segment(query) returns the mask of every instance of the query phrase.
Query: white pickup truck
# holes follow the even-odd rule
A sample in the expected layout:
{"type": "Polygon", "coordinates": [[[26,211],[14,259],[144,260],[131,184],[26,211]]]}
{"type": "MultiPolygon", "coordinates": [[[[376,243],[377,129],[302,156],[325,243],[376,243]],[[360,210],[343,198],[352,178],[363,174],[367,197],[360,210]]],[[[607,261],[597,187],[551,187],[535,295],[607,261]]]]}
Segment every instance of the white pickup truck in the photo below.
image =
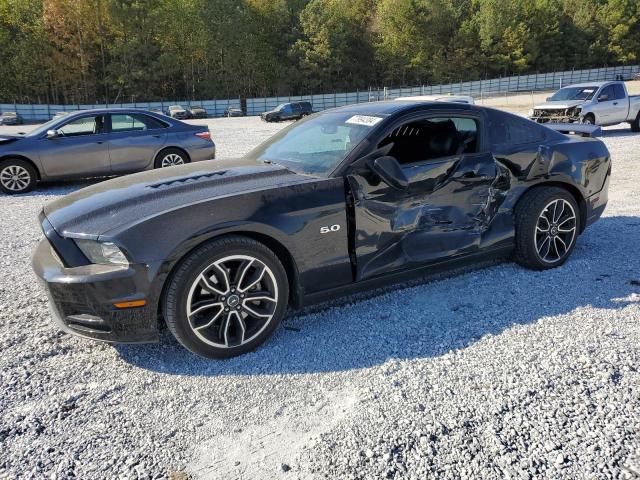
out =
{"type": "Polygon", "coordinates": [[[605,126],[628,122],[631,126],[631,131],[640,132],[640,96],[629,96],[624,81],[607,81],[605,82],[592,82],[573,85],[561,88],[543,104],[537,105],[529,112],[529,118],[540,123],[552,122],[557,123],[579,123],[605,126]]]}

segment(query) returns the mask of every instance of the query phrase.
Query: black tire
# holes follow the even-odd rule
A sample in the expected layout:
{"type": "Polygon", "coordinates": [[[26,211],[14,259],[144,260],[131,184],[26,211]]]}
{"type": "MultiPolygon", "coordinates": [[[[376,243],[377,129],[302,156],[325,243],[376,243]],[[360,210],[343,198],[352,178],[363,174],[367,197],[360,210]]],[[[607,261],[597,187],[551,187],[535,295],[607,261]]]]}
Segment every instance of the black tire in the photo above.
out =
{"type": "Polygon", "coordinates": [[[639,112],[635,119],[635,120],[630,123],[632,132],[640,132],[640,112],[639,112]]]}
{"type": "Polygon", "coordinates": [[[536,270],[543,270],[557,267],[563,264],[570,256],[575,246],[581,228],[579,208],[574,197],[567,191],[558,187],[538,187],[526,193],[519,201],[515,209],[515,236],[516,246],[514,254],[515,261],[524,267],[536,270]],[[563,207],[557,221],[546,223],[547,232],[544,232],[545,222],[541,217],[556,214],[546,208],[554,202],[563,207]],[[573,228],[573,235],[562,232],[573,228]],[[574,220],[567,219],[572,212],[574,220]],[[566,208],[567,214],[563,214],[566,208]],[[562,230],[558,231],[558,225],[562,230]]]}
{"type": "Polygon", "coordinates": [[[20,159],[8,159],[0,162],[0,190],[5,193],[10,194],[17,194],[26,193],[34,189],[37,184],[37,173],[35,168],[30,162],[20,159]]]}
{"type": "Polygon", "coordinates": [[[594,125],[595,125],[595,118],[593,114],[589,113],[583,118],[583,124],[594,125]]]}
{"type": "Polygon", "coordinates": [[[154,168],[166,168],[172,166],[185,164],[189,163],[189,158],[187,154],[182,150],[177,148],[166,148],[157,154],[154,163],[154,168]]]}
{"type": "MultiPolygon", "coordinates": [[[[163,311],[167,326],[179,343],[192,352],[203,357],[217,359],[234,357],[252,351],[266,340],[277,328],[286,312],[289,296],[287,274],[278,257],[266,246],[252,239],[239,236],[230,236],[214,240],[198,248],[181,261],[170,278],[163,299],[163,311]],[[213,267],[218,262],[224,262],[232,258],[226,263],[221,263],[222,267],[239,262],[238,271],[246,272],[249,268],[244,265],[260,264],[266,268],[261,274],[249,273],[259,279],[255,286],[243,291],[240,287],[246,282],[244,272],[235,284],[238,274],[228,269],[225,276],[233,280],[227,283],[227,297],[213,290],[207,291],[202,284],[204,272],[221,272],[213,267]],[[249,314],[245,302],[251,302],[250,295],[259,296],[264,293],[268,294],[275,288],[275,301],[265,299],[249,305],[251,309],[266,308],[268,319],[261,324],[261,319],[249,314]],[[198,324],[198,311],[206,305],[214,306],[217,301],[222,307],[204,307],[204,323],[198,324]],[[241,291],[247,295],[245,300],[238,299],[241,291]],[[195,305],[201,305],[194,309],[188,318],[188,311],[195,305]],[[227,342],[227,331],[233,341],[227,342]],[[235,345],[239,335],[242,340],[235,345]],[[244,257],[240,262],[236,257],[244,257]]],[[[221,287],[222,283],[212,283],[212,276],[206,276],[211,285],[221,287]]]]}

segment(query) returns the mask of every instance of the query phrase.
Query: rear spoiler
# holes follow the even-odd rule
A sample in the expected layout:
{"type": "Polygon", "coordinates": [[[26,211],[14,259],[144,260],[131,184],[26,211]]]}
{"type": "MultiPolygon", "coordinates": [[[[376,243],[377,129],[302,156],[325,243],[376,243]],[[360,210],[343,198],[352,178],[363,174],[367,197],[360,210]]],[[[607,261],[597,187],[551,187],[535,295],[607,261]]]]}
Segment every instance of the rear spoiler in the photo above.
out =
{"type": "Polygon", "coordinates": [[[599,125],[594,125],[574,123],[549,123],[551,122],[542,124],[546,127],[564,134],[571,134],[580,135],[584,137],[597,137],[602,136],[602,129],[599,125]]]}

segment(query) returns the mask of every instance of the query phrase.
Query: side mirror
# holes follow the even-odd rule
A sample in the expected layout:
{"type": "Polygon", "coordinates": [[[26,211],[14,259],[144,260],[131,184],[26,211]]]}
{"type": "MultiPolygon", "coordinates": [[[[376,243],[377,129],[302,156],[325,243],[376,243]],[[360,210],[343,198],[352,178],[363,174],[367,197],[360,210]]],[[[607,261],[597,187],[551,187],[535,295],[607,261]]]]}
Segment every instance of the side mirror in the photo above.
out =
{"type": "Polygon", "coordinates": [[[397,160],[391,156],[383,156],[375,159],[370,165],[371,170],[379,176],[386,184],[395,189],[399,190],[403,190],[408,187],[409,183],[397,160]]]}
{"type": "Polygon", "coordinates": [[[609,98],[608,94],[602,94],[598,96],[598,102],[607,101],[609,98]]]}
{"type": "Polygon", "coordinates": [[[59,132],[56,130],[48,130],[46,133],[46,137],[49,139],[53,139],[58,137],[59,136],[59,132]]]}

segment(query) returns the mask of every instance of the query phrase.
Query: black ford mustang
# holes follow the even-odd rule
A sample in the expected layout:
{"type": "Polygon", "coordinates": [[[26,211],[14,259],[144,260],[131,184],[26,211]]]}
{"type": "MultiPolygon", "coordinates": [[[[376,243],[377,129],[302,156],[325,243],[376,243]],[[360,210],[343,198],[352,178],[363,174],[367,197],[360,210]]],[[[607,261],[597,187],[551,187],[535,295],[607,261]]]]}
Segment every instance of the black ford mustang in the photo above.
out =
{"type": "Polygon", "coordinates": [[[197,354],[214,358],[235,356],[255,348],[275,330],[288,307],[295,308],[343,293],[387,284],[455,264],[509,254],[526,268],[545,269],[562,265],[570,255],[581,232],[604,212],[612,161],[604,144],[596,139],[565,135],[520,117],[499,111],[462,104],[393,101],[344,107],[317,114],[286,128],[240,160],[205,162],[141,173],[93,185],[45,206],[40,218],[45,236],[35,252],[33,268],[46,285],[55,318],[66,331],[95,339],[117,342],[147,342],[157,340],[159,314],[180,343],[197,354]]]}

